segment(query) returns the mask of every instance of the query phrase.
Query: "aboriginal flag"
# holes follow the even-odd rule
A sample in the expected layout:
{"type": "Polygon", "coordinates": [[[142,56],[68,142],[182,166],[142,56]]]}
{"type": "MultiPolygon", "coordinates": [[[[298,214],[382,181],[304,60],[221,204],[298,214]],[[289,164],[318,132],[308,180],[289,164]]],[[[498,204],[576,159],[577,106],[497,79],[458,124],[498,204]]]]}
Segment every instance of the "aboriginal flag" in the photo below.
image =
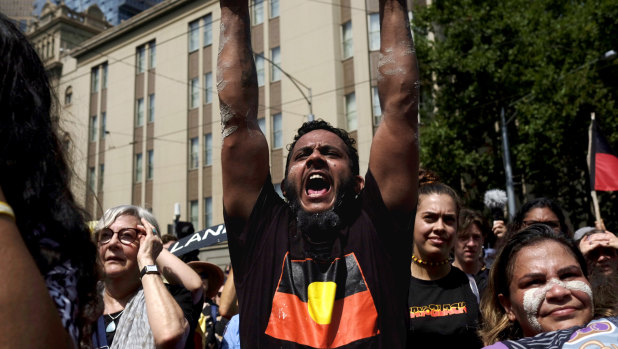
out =
{"type": "Polygon", "coordinates": [[[618,191],[618,158],[612,150],[609,144],[601,132],[594,118],[592,118],[589,134],[590,138],[588,160],[590,176],[591,190],[604,191],[618,191]]]}
{"type": "Polygon", "coordinates": [[[323,265],[311,259],[291,260],[288,253],[284,258],[281,277],[273,299],[273,304],[267,328],[265,333],[272,337],[316,348],[336,348],[361,339],[376,336],[379,332],[377,325],[377,313],[373,299],[355,255],[352,253],[335,260],[329,265],[323,265]]]}

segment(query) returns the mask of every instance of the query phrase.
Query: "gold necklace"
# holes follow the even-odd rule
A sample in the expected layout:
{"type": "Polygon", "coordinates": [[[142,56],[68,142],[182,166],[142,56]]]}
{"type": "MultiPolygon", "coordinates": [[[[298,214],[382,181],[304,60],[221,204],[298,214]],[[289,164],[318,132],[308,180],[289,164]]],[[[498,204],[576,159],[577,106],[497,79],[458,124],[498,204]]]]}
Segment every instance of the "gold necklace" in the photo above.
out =
{"type": "Polygon", "coordinates": [[[440,266],[449,263],[449,259],[448,258],[444,260],[438,262],[428,261],[422,259],[417,257],[413,254],[412,257],[413,262],[422,266],[424,265],[429,266],[440,266]]]}

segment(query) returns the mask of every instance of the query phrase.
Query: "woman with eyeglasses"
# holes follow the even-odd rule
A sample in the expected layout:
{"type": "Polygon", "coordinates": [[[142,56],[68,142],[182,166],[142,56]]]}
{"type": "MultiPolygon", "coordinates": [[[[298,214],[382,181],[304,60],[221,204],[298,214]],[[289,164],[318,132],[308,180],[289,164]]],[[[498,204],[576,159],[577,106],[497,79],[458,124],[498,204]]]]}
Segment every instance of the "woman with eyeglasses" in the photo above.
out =
{"type": "Polygon", "coordinates": [[[98,248],[98,259],[104,275],[102,293],[104,305],[103,315],[99,319],[93,340],[95,347],[128,348],[181,348],[185,346],[191,327],[195,326],[201,305],[196,299],[201,299],[201,279],[191,268],[162,248],[161,239],[156,234],[159,230],[158,225],[151,213],[140,207],[129,205],[122,205],[107,210],[95,228],[95,236],[98,248]],[[163,271],[168,281],[177,281],[193,291],[190,295],[183,287],[165,284],[161,275],[163,271]]]}
{"type": "Polygon", "coordinates": [[[96,290],[97,274],[94,245],[91,240],[89,230],[85,223],[85,213],[76,202],[70,190],[71,170],[63,151],[57,114],[52,106],[53,99],[45,69],[36,52],[21,31],[0,13],[0,271],[2,278],[0,289],[0,348],[90,348],[91,323],[100,315],[100,305],[96,290]]]}
{"type": "Polygon", "coordinates": [[[534,224],[541,223],[550,227],[557,234],[572,239],[573,233],[566,222],[566,218],[560,206],[554,201],[548,198],[542,197],[526,202],[520,209],[515,216],[509,228],[508,236],[534,224]]]}

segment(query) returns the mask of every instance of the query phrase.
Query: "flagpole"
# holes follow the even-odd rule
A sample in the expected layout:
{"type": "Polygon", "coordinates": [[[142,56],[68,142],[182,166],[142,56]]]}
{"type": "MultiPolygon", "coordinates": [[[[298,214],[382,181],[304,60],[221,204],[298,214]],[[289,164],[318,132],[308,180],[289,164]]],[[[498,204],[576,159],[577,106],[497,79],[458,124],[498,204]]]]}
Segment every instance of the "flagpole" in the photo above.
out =
{"type": "MultiPolygon", "coordinates": [[[[600,225],[604,225],[600,214],[600,210],[596,191],[593,186],[591,190],[591,195],[593,203],[593,207],[597,224],[600,225]]],[[[595,120],[595,114],[593,111],[591,114],[591,123],[589,133],[589,144],[588,155],[589,173],[590,171],[590,165],[592,164],[591,160],[591,156],[595,156],[592,153],[593,131],[594,133],[593,127],[595,120]]]]}

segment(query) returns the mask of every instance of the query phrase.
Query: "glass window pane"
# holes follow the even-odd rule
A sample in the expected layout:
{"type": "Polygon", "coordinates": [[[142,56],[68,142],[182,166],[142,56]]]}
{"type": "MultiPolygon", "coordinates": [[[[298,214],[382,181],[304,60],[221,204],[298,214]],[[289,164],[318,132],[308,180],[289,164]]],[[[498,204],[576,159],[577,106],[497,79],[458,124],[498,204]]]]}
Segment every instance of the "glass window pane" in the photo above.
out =
{"type": "Polygon", "coordinates": [[[136,153],[135,164],[135,182],[138,183],[142,181],[142,165],[143,167],[142,160],[142,153],[138,153],[137,155],[136,153]]]}
{"type": "Polygon", "coordinates": [[[140,97],[137,101],[136,108],[136,126],[143,126],[144,120],[144,99],[140,97]]]}
{"type": "Polygon", "coordinates": [[[272,60],[274,64],[271,64],[271,81],[273,82],[281,80],[281,70],[276,66],[281,66],[280,46],[275,48],[271,49],[271,60],[272,60]]]}
{"type": "Polygon", "coordinates": [[[191,80],[190,85],[190,109],[197,108],[199,103],[199,79],[196,77],[191,80]]]}
{"type": "Polygon", "coordinates": [[[153,168],[154,162],[154,151],[152,150],[148,150],[147,167],[147,179],[151,179],[153,178],[153,174],[154,166],[153,168]]]}
{"type": "Polygon", "coordinates": [[[107,80],[108,74],[108,67],[107,63],[106,63],[102,65],[102,89],[106,89],[107,88],[107,84],[108,78],[107,80]]]}
{"type": "Polygon", "coordinates": [[[106,128],[106,112],[102,112],[101,117],[101,121],[100,138],[103,139],[104,139],[107,131],[106,128]]]}
{"type": "Polygon", "coordinates": [[[150,44],[149,42],[149,68],[155,68],[156,64],[156,44],[155,42],[151,42],[150,44]]]}
{"type": "Polygon", "coordinates": [[[196,231],[199,230],[198,227],[198,215],[199,209],[197,200],[194,200],[190,202],[190,221],[193,225],[193,226],[196,231]]]}
{"type": "Polygon", "coordinates": [[[273,146],[272,144],[273,149],[280,148],[283,146],[282,135],[282,122],[281,113],[277,113],[272,116],[273,122],[273,146]]]}
{"type": "Polygon", "coordinates": [[[274,18],[279,16],[279,0],[270,0],[270,18],[274,18]]]}
{"type": "Polygon", "coordinates": [[[212,197],[208,197],[204,199],[204,217],[205,215],[204,226],[206,228],[213,226],[212,221],[213,216],[212,209],[212,197]]]}
{"type": "Polygon", "coordinates": [[[257,25],[263,23],[264,19],[264,13],[263,0],[253,0],[253,21],[254,19],[253,25],[257,25]]]}
{"type": "Polygon", "coordinates": [[[263,56],[259,55],[256,55],[255,60],[257,77],[258,81],[258,86],[264,86],[265,82],[264,81],[264,77],[265,73],[264,68],[264,60],[263,56]]]}
{"type": "Polygon", "coordinates": [[[204,36],[203,41],[203,46],[207,46],[212,44],[212,16],[211,14],[207,14],[204,18],[204,24],[203,32],[204,36]]]}
{"type": "Polygon", "coordinates": [[[212,135],[213,134],[209,133],[204,136],[204,165],[207,166],[212,165],[212,135]]]}
{"type": "Polygon", "coordinates": [[[380,49],[380,34],[379,13],[374,13],[369,15],[369,50],[374,51],[380,49]]]}
{"type": "Polygon", "coordinates": [[[353,131],[357,129],[357,116],[356,112],[355,93],[351,93],[345,96],[346,115],[347,127],[348,131],[353,131]]]}
{"type": "Polygon", "coordinates": [[[94,192],[95,188],[95,167],[91,167],[89,168],[88,179],[88,186],[91,191],[94,192]]]}
{"type": "Polygon", "coordinates": [[[260,129],[263,134],[266,134],[265,123],[265,118],[258,118],[258,125],[260,129]]]}
{"type": "Polygon", "coordinates": [[[205,74],[204,79],[204,98],[205,104],[212,103],[212,102],[214,91],[213,92],[212,72],[209,72],[205,74]]]}
{"type": "Polygon", "coordinates": [[[189,163],[190,169],[196,169],[199,165],[199,146],[198,139],[197,137],[190,139],[190,156],[189,163]]]}
{"type": "Polygon", "coordinates": [[[98,191],[101,192],[103,191],[104,181],[104,174],[105,168],[104,164],[100,164],[99,168],[98,187],[98,191]]]}
{"type": "Polygon", "coordinates": [[[154,122],[155,114],[155,94],[150,94],[149,96],[148,115],[148,122],[154,122]]]}
{"type": "Polygon", "coordinates": [[[345,59],[350,57],[353,56],[353,44],[352,27],[352,23],[353,22],[349,21],[342,25],[343,47],[343,58],[345,59]]]}
{"type": "Polygon", "coordinates": [[[189,24],[189,35],[188,39],[189,43],[189,52],[192,52],[198,49],[199,29],[199,20],[197,20],[190,23],[189,24]]]}
{"type": "Polygon", "coordinates": [[[98,92],[99,82],[99,67],[96,67],[92,69],[91,76],[91,92],[93,93],[98,92]]]}
{"type": "Polygon", "coordinates": [[[145,70],[145,46],[143,45],[137,48],[137,54],[136,61],[137,59],[136,65],[137,63],[137,73],[143,73],[145,70]]]}
{"type": "Polygon", "coordinates": [[[90,137],[89,139],[91,142],[96,140],[97,134],[97,117],[96,115],[91,117],[90,133],[90,137]]]}

